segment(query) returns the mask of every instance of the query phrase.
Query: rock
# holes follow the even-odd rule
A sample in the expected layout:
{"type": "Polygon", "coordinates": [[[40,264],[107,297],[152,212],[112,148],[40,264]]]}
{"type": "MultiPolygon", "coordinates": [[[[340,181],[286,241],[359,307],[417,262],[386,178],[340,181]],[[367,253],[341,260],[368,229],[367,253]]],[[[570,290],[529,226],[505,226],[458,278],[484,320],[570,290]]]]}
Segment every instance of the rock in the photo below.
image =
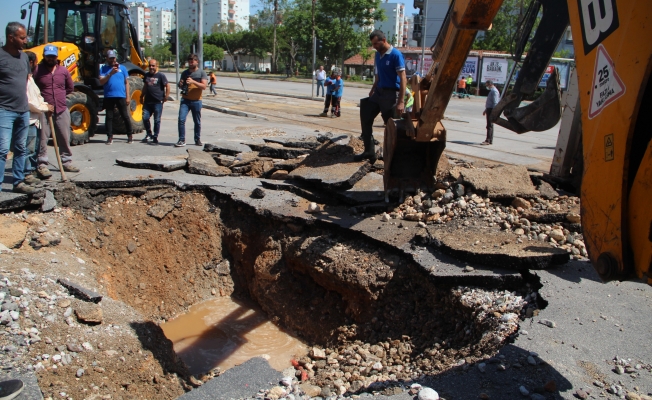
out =
{"type": "Polygon", "coordinates": [[[588,394],[583,390],[581,389],[577,389],[574,394],[574,396],[578,398],[583,400],[588,398],[588,394]]]}
{"type": "Polygon", "coordinates": [[[558,229],[553,229],[552,231],[551,229],[549,236],[556,241],[559,242],[565,239],[565,236],[562,230],[558,229]]]}
{"type": "Polygon", "coordinates": [[[500,166],[492,168],[461,168],[459,172],[464,182],[467,183],[477,191],[486,192],[489,198],[504,198],[527,197],[532,197],[537,196],[538,192],[533,185],[526,166],[508,165],[510,166],[500,166]]]}
{"type": "Polygon", "coordinates": [[[521,236],[519,235],[524,235],[525,233],[524,229],[520,228],[518,228],[514,230],[514,232],[515,234],[521,236]]]}
{"type": "Polygon", "coordinates": [[[454,194],[451,192],[446,192],[442,197],[442,204],[446,204],[451,202],[454,198],[454,194]]]}
{"type": "Polygon", "coordinates": [[[547,326],[550,328],[554,328],[556,327],[556,323],[552,321],[544,319],[543,319],[538,322],[541,324],[547,326]]]}
{"type": "Polygon", "coordinates": [[[620,365],[616,365],[614,372],[619,375],[621,375],[625,373],[624,368],[620,365]]]}
{"type": "Polygon", "coordinates": [[[571,212],[566,215],[566,218],[569,222],[574,223],[581,223],[581,217],[579,214],[571,212]]]}
{"type": "Polygon", "coordinates": [[[313,347],[311,351],[310,352],[310,357],[313,359],[317,360],[321,360],[326,359],[326,357],[325,350],[317,348],[318,347],[313,347]]]}
{"type": "Polygon", "coordinates": [[[45,192],[45,196],[42,204],[41,205],[41,212],[48,212],[52,211],[56,207],[57,203],[55,198],[53,194],[50,190],[46,190],[45,192]]]}
{"type": "Polygon", "coordinates": [[[305,212],[312,213],[317,213],[321,211],[321,209],[319,205],[314,202],[311,202],[308,207],[307,211],[305,212]]]}
{"type": "Polygon", "coordinates": [[[439,400],[439,396],[437,392],[431,388],[425,387],[419,391],[418,396],[418,400],[439,400]]]}
{"type": "Polygon", "coordinates": [[[270,179],[275,180],[286,180],[288,177],[289,172],[285,170],[276,170],[270,177],[270,179]]]}
{"type": "Polygon", "coordinates": [[[82,346],[79,345],[75,343],[68,343],[67,346],[68,351],[78,353],[80,353],[84,351],[82,347],[82,346]]]}
{"type": "Polygon", "coordinates": [[[79,302],[75,307],[75,313],[79,321],[92,324],[101,323],[103,318],[102,308],[98,304],[90,303],[85,303],[79,302]]]}
{"type": "Polygon", "coordinates": [[[465,200],[464,199],[460,199],[457,203],[458,207],[464,209],[467,207],[467,204],[465,200]]]}
{"type": "Polygon", "coordinates": [[[533,365],[537,365],[537,362],[534,357],[530,355],[530,356],[527,357],[527,360],[528,364],[533,365]]]}
{"type": "Polygon", "coordinates": [[[137,247],[137,244],[133,241],[130,240],[127,245],[127,249],[130,254],[136,251],[137,247]]]}
{"type": "Polygon", "coordinates": [[[524,209],[528,209],[532,207],[531,206],[530,202],[522,198],[518,197],[517,197],[511,202],[512,207],[516,208],[520,207],[524,209]]]}
{"type": "Polygon", "coordinates": [[[433,215],[438,214],[440,215],[444,213],[444,209],[440,207],[432,207],[428,209],[428,214],[433,215]]]}
{"type": "Polygon", "coordinates": [[[12,286],[9,290],[9,294],[14,297],[19,297],[23,296],[24,292],[20,289],[13,287],[12,286]]]}
{"type": "Polygon", "coordinates": [[[284,386],[288,387],[292,385],[293,378],[291,377],[293,376],[286,376],[281,379],[281,384],[284,386]]]}
{"type": "Polygon", "coordinates": [[[270,399],[278,399],[285,396],[286,392],[283,388],[279,386],[275,386],[269,391],[268,395],[270,399]]]}
{"type": "Polygon", "coordinates": [[[77,378],[81,378],[84,374],[84,372],[85,372],[83,368],[79,368],[76,372],[76,376],[77,378]]]}
{"type": "Polygon", "coordinates": [[[464,267],[463,271],[466,272],[470,272],[474,271],[474,268],[470,266],[468,266],[468,265],[464,267]]]}
{"type": "Polygon", "coordinates": [[[375,362],[372,367],[373,370],[380,371],[383,369],[383,366],[381,362],[375,362]]]}
{"type": "Polygon", "coordinates": [[[641,396],[634,392],[627,392],[626,396],[625,394],[625,399],[628,400],[641,400],[641,396]]]}
{"type": "Polygon", "coordinates": [[[465,192],[465,189],[463,185],[461,184],[456,184],[455,186],[454,184],[453,192],[456,197],[459,197],[464,196],[465,192]]]}
{"type": "Polygon", "coordinates": [[[13,302],[9,302],[2,304],[2,308],[1,306],[2,311],[17,311],[18,309],[18,304],[17,304],[13,302]]]}
{"type": "Polygon", "coordinates": [[[544,181],[541,181],[540,185],[536,188],[539,192],[541,197],[548,200],[551,200],[559,196],[559,193],[548,183],[544,181]]]}
{"type": "Polygon", "coordinates": [[[147,169],[151,169],[165,172],[169,172],[185,168],[187,164],[187,159],[183,156],[140,156],[138,157],[133,157],[118,159],[116,159],[116,163],[121,166],[130,168],[147,169]]]}
{"type": "Polygon", "coordinates": [[[148,215],[160,221],[169,213],[175,208],[174,200],[170,199],[159,199],[153,206],[148,209],[147,214],[148,215]]]}
{"type": "Polygon", "coordinates": [[[303,391],[306,396],[310,397],[310,398],[319,396],[321,393],[321,388],[318,386],[312,385],[307,383],[303,383],[298,385],[300,390],[303,391]]]}
{"type": "Polygon", "coordinates": [[[67,289],[72,294],[76,297],[89,302],[98,303],[102,300],[102,296],[98,293],[82,287],[63,278],[58,278],[57,282],[67,289]]]}
{"type": "Polygon", "coordinates": [[[392,219],[391,218],[388,213],[383,213],[382,218],[381,216],[381,221],[384,222],[388,222],[392,219]]]}
{"type": "Polygon", "coordinates": [[[523,386],[520,386],[519,388],[519,392],[524,396],[529,396],[530,393],[529,393],[528,389],[523,386]]]}
{"type": "Polygon", "coordinates": [[[264,198],[266,194],[264,190],[261,188],[256,188],[252,191],[251,196],[251,197],[256,199],[260,199],[264,198]]]}
{"type": "Polygon", "coordinates": [[[210,153],[203,151],[191,149],[187,149],[188,155],[188,173],[210,176],[227,176],[231,174],[231,170],[228,168],[217,164],[215,160],[210,153]]]}

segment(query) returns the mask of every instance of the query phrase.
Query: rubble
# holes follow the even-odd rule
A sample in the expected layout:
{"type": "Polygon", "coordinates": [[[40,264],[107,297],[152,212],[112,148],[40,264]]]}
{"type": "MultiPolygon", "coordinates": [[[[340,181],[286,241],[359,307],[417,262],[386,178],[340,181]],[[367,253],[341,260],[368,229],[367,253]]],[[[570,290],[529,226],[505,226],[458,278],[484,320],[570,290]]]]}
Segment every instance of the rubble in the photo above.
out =
{"type": "Polygon", "coordinates": [[[236,156],[241,153],[251,152],[252,150],[249,146],[240,143],[229,141],[218,141],[220,142],[206,143],[205,142],[203,150],[207,152],[211,152],[218,153],[230,156],[236,156]]]}
{"type": "Polygon", "coordinates": [[[139,157],[133,157],[116,159],[116,163],[121,166],[130,168],[151,169],[165,172],[169,172],[185,168],[187,164],[186,156],[141,156],[139,157]]]}
{"type": "Polygon", "coordinates": [[[513,165],[507,166],[499,166],[492,168],[465,168],[459,169],[459,173],[463,182],[470,184],[475,190],[485,193],[487,197],[494,199],[519,197],[530,198],[540,194],[533,185],[526,167],[513,165]]]}
{"type": "Polygon", "coordinates": [[[212,176],[227,176],[231,174],[231,170],[226,167],[218,165],[211,155],[207,152],[191,149],[187,149],[188,155],[188,173],[212,176]]]}

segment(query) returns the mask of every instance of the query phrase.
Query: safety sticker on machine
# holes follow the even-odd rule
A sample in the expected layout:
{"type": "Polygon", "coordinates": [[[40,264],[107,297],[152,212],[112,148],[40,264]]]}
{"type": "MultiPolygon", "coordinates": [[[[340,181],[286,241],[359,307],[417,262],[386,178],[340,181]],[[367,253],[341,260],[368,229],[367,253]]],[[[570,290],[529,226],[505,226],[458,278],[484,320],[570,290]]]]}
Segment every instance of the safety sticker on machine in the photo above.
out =
{"type": "Polygon", "coordinates": [[[589,119],[596,117],[603,109],[625,94],[626,88],[616,71],[613,62],[611,58],[602,44],[597,46],[597,51],[591,99],[589,111],[589,119]]]}

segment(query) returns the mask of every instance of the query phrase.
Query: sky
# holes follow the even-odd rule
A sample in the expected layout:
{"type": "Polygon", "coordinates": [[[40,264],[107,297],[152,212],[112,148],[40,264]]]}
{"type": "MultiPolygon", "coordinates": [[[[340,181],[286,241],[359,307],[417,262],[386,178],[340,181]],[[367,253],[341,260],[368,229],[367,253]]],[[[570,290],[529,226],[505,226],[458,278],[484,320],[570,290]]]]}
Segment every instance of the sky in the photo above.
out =
{"type": "MultiPolygon", "coordinates": [[[[16,21],[25,22],[20,20],[20,12],[22,1],[4,0],[0,0],[3,11],[0,15],[0,39],[4,44],[5,38],[4,29],[9,22],[16,21]]],[[[150,6],[160,8],[174,8],[174,0],[152,0],[150,1],[144,0],[150,6]]],[[[406,7],[406,15],[412,15],[415,11],[412,0],[403,1],[406,7]]],[[[260,1],[256,0],[250,0],[250,14],[254,14],[260,7],[260,1]]],[[[34,6],[34,12],[36,12],[36,6],[34,6]]]]}

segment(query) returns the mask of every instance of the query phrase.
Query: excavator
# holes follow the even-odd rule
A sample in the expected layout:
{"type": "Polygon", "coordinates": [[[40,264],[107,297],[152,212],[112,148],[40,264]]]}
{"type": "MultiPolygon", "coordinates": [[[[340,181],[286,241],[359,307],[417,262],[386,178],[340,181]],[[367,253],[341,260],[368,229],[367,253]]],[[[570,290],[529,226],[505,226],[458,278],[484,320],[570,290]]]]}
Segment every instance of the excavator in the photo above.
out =
{"type": "MultiPolygon", "coordinates": [[[[145,74],[146,60],[142,56],[136,31],[130,20],[128,10],[123,0],[42,0],[25,3],[21,9],[21,18],[26,19],[29,10],[28,41],[28,50],[34,52],[40,62],[45,44],[55,45],[59,50],[59,63],[69,70],[74,83],[74,92],[67,96],[67,103],[71,116],[71,145],[80,145],[86,143],[95,133],[98,121],[98,112],[102,110],[103,88],[99,80],[99,69],[106,59],[106,52],[111,49],[117,51],[117,61],[127,68],[130,76],[127,102],[133,130],[143,131],[141,95],[143,85],[142,78],[145,74]],[[35,25],[31,27],[33,6],[37,6],[35,25]]],[[[117,112],[114,121],[114,130],[118,133],[126,133],[126,125],[117,112]]]]}
{"type": "MultiPolygon", "coordinates": [[[[652,285],[652,132],[652,5],[649,0],[532,0],[516,35],[514,61],[521,65],[512,91],[504,95],[490,116],[495,123],[518,134],[549,129],[556,125],[562,115],[560,82],[555,71],[548,79],[544,93],[530,104],[521,107],[521,101],[534,93],[555,50],[569,25],[574,41],[579,106],[575,108],[581,127],[581,150],[583,165],[580,193],[583,233],[590,260],[603,281],[639,278],[652,285]],[[521,59],[528,44],[527,57],[521,59]]],[[[489,29],[502,4],[502,0],[453,0],[432,50],[433,63],[424,78],[412,77],[409,82],[416,97],[412,113],[400,119],[389,119],[384,135],[385,191],[410,187],[432,186],[438,162],[446,146],[447,133],[442,120],[453,90],[477,32],[489,29]]]]}

